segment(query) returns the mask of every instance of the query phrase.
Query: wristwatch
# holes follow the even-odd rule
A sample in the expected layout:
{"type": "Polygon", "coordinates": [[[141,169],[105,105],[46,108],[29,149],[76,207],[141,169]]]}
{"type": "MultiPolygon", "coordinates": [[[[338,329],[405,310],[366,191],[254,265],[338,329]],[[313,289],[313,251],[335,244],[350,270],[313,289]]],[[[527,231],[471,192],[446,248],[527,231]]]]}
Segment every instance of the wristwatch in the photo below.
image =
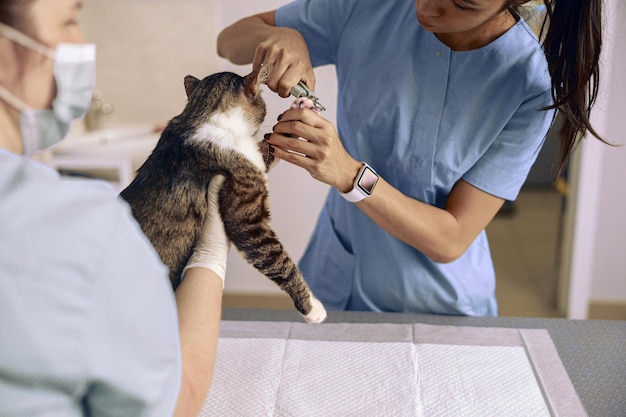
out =
{"type": "Polygon", "coordinates": [[[379,178],[379,175],[366,163],[364,163],[357,176],[352,190],[346,193],[339,192],[342,197],[348,201],[353,203],[358,202],[372,195],[372,193],[379,178]]]}

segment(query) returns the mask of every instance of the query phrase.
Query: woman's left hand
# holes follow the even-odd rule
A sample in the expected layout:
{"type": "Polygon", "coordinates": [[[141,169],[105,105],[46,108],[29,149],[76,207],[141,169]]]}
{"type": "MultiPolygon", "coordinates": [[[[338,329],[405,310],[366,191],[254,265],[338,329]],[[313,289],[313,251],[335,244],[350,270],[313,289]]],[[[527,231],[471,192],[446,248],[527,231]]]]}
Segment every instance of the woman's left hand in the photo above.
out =
{"type": "Polygon", "coordinates": [[[336,188],[343,193],[352,190],[354,180],[362,164],[351,157],[341,143],[334,125],[310,109],[304,108],[288,109],[279,117],[279,121],[273,128],[273,133],[265,136],[274,149],[273,154],[276,157],[303,168],[315,179],[336,188]]]}

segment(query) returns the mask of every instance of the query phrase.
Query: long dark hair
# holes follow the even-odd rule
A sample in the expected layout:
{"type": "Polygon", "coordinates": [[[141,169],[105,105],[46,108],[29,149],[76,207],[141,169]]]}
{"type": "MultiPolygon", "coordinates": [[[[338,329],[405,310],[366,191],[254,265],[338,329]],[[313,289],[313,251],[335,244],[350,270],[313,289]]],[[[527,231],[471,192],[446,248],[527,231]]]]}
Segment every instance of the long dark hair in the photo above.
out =
{"type": "MultiPolygon", "coordinates": [[[[557,177],[563,172],[573,151],[587,132],[604,142],[608,143],[590,124],[590,113],[598,95],[600,70],[599,61],[602,45],[602,0],[542,0],[547,10],[541,29],[540,35],[551,78],[553,105],[545,109],[557,109],[563,121],[559,132],[560,154],[557,177]]],[[[507,7],[515,15],[519,15],[517,8],[529,0],[507,0],[507,7]]]]}

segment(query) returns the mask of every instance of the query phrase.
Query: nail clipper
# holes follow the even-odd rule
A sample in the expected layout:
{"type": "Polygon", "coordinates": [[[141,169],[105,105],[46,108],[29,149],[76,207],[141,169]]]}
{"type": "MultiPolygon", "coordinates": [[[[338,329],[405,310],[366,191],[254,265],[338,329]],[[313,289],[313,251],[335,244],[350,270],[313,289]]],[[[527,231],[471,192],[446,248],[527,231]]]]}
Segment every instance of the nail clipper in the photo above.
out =
{"type": "Polygon", "coordinates": [[[301,80],[298,84],[291,89],[290,94],[296,98],[305,97],[310,99],[313,101],[316,108],[321,111],[326,111],[325,107],[319,103],[318,98],[314,91],[310,90],[301,80]]]}

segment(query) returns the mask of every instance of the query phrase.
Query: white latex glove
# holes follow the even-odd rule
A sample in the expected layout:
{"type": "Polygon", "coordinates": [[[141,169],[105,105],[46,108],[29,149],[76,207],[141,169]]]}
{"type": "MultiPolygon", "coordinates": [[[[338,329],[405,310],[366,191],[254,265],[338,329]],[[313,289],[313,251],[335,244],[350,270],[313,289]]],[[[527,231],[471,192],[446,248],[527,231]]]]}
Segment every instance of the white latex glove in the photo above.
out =
{"type": "Polygon", "coordinates": [[[208,190],[208,213],[198,241],[187,264],[183,270],[182,275],[183,280],[188,269],[198,267],[206,268],[215,272],[222,280],[224,285],[227,259],[231,244],[225,234],[223,223],[219,212],[218,199],[218,195],[225,178],[223,175],[216,175],[210,182],[208,190]]]}

